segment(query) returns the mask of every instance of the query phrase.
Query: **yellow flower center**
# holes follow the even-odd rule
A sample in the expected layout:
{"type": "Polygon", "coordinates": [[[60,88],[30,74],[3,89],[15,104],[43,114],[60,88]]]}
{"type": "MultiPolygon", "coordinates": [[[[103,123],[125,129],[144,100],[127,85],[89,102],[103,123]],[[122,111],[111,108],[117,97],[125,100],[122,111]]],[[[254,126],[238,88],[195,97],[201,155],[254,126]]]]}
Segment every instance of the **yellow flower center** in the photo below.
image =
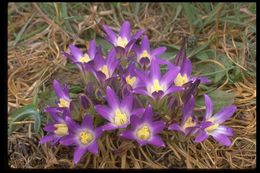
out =
{"type": "Polygon", "coordinates": [[[151,93],[150,91],[151,94],[156,91],[157,92],[161,90],[163,91],[163,86],[161,85],[160,84],[158,80],[156,78],[153,82],[153,85],[151,87],[151,93]]]}
{"type": "Polygon", "coordinates": [[[100,69],[100,71],[104,73],[106,77],[106,79],[109,78],[109,71],[107,65],[103,65],[100,69]]]}
{"type": "Polygon", "coordinates": [[[175,81],[174,80],[176,86],[181,86],[186,83],[188,82],[188,78],[186,74],[183,75],[183,76],[179,73],[176,78],[175,81]]]}
{"type": "Polygon", "coordinates": [[[60,136],[64,136],[68,134],[68,128],[66,124],[64,123],[59,123],[61,124],[56,124],[53,126],[57,129],[53,132],[56,134],[60,136]]]}
{"type": "Polygon", "coordinates": [[[80,61],[82,63],[86,63],[90,61],[91,60],[88,54],[84,54],[84,56],[80,58],[79,62],[80,61]]]}
{"type": "Polygon", "coordinates": [[[151,134],[151,132],[148,126],[146,125],[144,125],[144,126],[138,129],[136,133],[137,137],[142,140],[148,140],[150,138],[151,134]]]}
{"type": "Polygon", "coordinates": [[[140,54],[139,59],[140,59],[144,57],[146,57],[150,59],[150,54],[145,50],[140,54]]]}
{"type": "Polygon", "coordinates": [[[125,48],[126,44],[127,46],[128,40],[125,38],[122,39],[119,35],[117,42],[117,46],[119,46],[125,48]]]}
{"type": "Polygon", "coordinates": [[[210,126],[205,129],[208,133],[212,132],[213,131],[219,127],[219,124],[216,123],[214,123],[214,122],[214,118],[212,117],[208,120],[206,120],[211,122],[215,124],[212,125],[210,126]]]}
{"type": "Polygon", "coordinates": [[[126,78],[126,80],[127,84],[131,85],[133,88],[133,84],[134,85],[136,81],[136,77],[130,77],[130,76],[129,74],[126,78]]]}
{"type": "Polygon", "coordinates": [[[93,134],[89,132],[85,131],[84,131],[79,134],[80,138],[80,142],[84,145],[86,145],[90,143],[94,138],[93,134]]]}
{"type": "Polygon", "coordinates": [[[188,118],[185,122],[183,126],[184,131],[186,128],[195,126],[196,124],[192,119],[192,117],[188,117],[188,118]]]}
{"type": "Polygon", "coordinates": [[[68,108],[70,104],[70,102],[62,98],[60,98],[59,101],[60,101],[58,105],[60,106],[58,107],[67,107],[68,108]]]}
{"type": "Polygon", "coordinates": [[[118,107],[115,111],[114,122],[115,125],[120,126],[126,124],[128,122],[128,118],[126,114],[122,112],[121,111],[118,107]]]}

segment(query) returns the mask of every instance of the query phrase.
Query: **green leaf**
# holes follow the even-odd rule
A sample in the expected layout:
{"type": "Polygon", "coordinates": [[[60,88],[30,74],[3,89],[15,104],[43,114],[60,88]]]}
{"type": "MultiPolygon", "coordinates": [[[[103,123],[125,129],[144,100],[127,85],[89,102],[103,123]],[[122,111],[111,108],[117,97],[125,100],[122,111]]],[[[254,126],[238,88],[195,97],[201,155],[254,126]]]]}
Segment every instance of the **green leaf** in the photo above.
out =
{"type": "Polygon", "coordinates": [[[215,22],[216,18],[216,16],[218,13],[222,8],[224,4],[222,3],[218,3],[216,7],[215,7],[213,11],[211,11],[207,18],[205,20],[203,24],[203,28],[204,27],[209,24],[213,22],[215,22]]]}
{"type": "MultiPolygon", "coordinates": [[[[234,93],[228,93],[228,92],[217,89],[210,93],[208,93],[208,94],[211,99],[213,103],[214,111],[214,113],[217,113],[218,111],[226,106],[230,105],[234,103],[234,93]]],[[[200,96],[196,99],[195,105],[201,107],[201,106],[205,106],[204,95],[200,96]]]]}
{"type": "Polygon", "coordinates": [[[33,18],[34,16],[34,14],[32,14],[32,15],[29,19],[24,25],[22,28],[19,32],[15,39],[14,44],[13,42],[13,46],[17,46],[15,45],[20,41],[23,34],[25,30],[33,18]]]}
{"type": "Polygon", "coordinates": [[[102,52],[105,53],[112,48],[111,44],[108,43],[105,39],[98,37],[97,36],[96,41],[97,45],[101,45],[102,47],[102,52]]]}
{"type": "Polygon", "coordinates": [[[205,43],[207,44],[204,44],[195,49],[191,50],[187,50],[187,54],[190,59],[192,57],[199,53],[205,49],[209,46],[209,43],[205,43]]]}
{"type": "Polygon", "coordinates": [[[10,135],[13,129],[13,123],[17,121],[25,120],[26,118],[33,117],[35,121],[34,126],[34,131],[37,133],[39,131],[41,123],[41,116],[39,112],[38,112],[36,107],[34,106],[36,105],[30,104],[32,105],[27,105],[23,107],[16,110],[10,114],[10,117],[8,117],[8,123],[9,127],[8,130],[8,134],[10,135]]]}

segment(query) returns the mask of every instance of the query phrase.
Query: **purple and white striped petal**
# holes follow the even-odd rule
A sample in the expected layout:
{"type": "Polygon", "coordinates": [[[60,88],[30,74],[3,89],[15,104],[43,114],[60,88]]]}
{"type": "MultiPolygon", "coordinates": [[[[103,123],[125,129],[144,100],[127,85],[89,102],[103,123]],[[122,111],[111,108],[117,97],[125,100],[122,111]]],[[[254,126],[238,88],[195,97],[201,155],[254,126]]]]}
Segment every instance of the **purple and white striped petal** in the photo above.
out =
{"type": "Polygon", "coordinates": [[[66,146],[78,144],[77,143],[75,139],[75,136],[71,135],[66,135],[68,136],[64,136],[59,142],[61,142],[59,143],[66,146]]]}
{"type": "Polygon", "coordinates": [[[153,133],[157,133],[156,134],[161,132],[165,127],[165,123],[166,124],[164,121],[160,120],[161,121],[156,121],[151,123],[151,127],[153,128],[153,133]]]}
{"type": "Polygon", "coordinates": [[[169,130],[182,131],[182,129],[180,125],[176,123],[172,124],[168,127],[169,130]]]}
{"type": "Polygon", "coordinates": [[[53,83],[53,87],[55,92],[58,97],[59,98],[63,98],[69,100],[68,96],[64,94],[64,92],[60,84],[57,80],[54,79],[53,83]]]}
{"type": "Polygon", "coordinates": [[[132,130],[127,130],[125,131],[121,133],[120,132],[120,136],[131,140],[136,140],[136,137],[134,135],[132,130]]]}
{"type": "Polygon", "coordinates": [[[65,121],[68,127],[68,129],[69,129],[74,132],[79,128],[81,127],[69,117],[67,117],[69,116],[65,117],[65,121]]]}
{"type": "Polygon", "coordinates": [[[179,66],[178,68],[177,66],[176,68],[169,70],[163,75],[161,79],[161,83],[165,84],[167,87],[172,83],[178,74],[180,70],[179,66]]]}
{"type": "Polygon", "coordinates": [[[150,50],[150,45],[149,40],[147,36],[144,36],[144,37],[141,43],[141,50],[144,51],[146,50],[149,54],[150,50]]]}
{"type": "Polygon", "coordinates": [[[215,122],[219,124],[223,123],[225,121],[231,117],[237,109],[236,106],[232,105],[230,106],[228,106],[223,108],[213,116],[215,122]]]}
{"type": "Polygon", "coordinates": [[[204,116],[204,120],[207,120],[212,116],[213,112],[213,104],[209,96],[205,94],[204,93],[205,100],[205,104],[206,108],[204,116]]]}
{"type": "Polygon", "coordinates": [[[91,40],[89,43],[89,45],[88,54],[91,59],[94,59],[95,58],[96,50],[96,44],[95,40],[91,40]]]}
{"type": "Polygon", "coordinates": [[[144,120],[147,122],[151,122],[152,121],[153,115],[152,107],[153,106],[149,105],[148,106],[145,110],[143,116],[144,120]]]}
{"type": "Polygon", "coordinates": [[[83,58],[83,54],[81,50],[75,46],[74,45],[70,45],[69,48],[72,55],[75,59],[75,60],[79,61],[82,56],[83,58]]]}
{"type": "Polygon", "coordinates": [[[47,124],[43,129],[48,132],[52,132],[57,129],[54,127],[54,124],[56,123],[49,123],[51,124],[47,124]]]}
{"type": "Polygon", "coordinates": [[[121,103],[120,107],[123,108],[127,109],[128,110],[132,110],[133,102],[133,95],[131,94],[127,95],[129,96],[124,97],[121,103]]]}
{"type": "Polygon", "coordinates": [[[80,160],[82,156],[86,153],[87,149],[88,148],[82,147],[77,147],[74,152],[74,155],[73,160],[76,165],[80,160]]]}
{"type": "Polygon", "coordinates": [[[109,107],[102,105],[97,105],[96,104],[95,109],[99,115],[100,115],[104,118],[109,121],[111,121],[112,117],[111,118],[112,111],[109,107]]]}
{"type": "Polygon", "coordinates": [[[194,107],[194,103],[195,103],[193,95],[191,95],[190,99],[189,99],[185,105],[184,105],[182,110],[183,114],[182,122],[185,122],[189,116],[192,116],[193,111],[194,107]]]}
{"type": "Polygon", "coordinates": [[[116,109],[119,105],[119,100],[115,92],[109,87],[107,87],[106,92],[106,98],[110,107],[113,109],[116,109]]]}
{"type": "Polygon", "coordinates": [[[151,62],[151,66],[150,70],[152,70],[150,72],[151,76],[150,76],[152,80],[158,79],[156,80],[160,79],[161,76],[160,67],[156,60],[154,58],[151,62]]]}
{"type": "Polygon", "coordinates": [[[98,143],[95,141],[94,141],[88,145],[87,150],[93,154],[96,154],[94,155],[98,154],[98,143]]]}
{"type": "Polygon", "coordinates": [[[158,147],[165,147],[165,143],[163,141],[160,136],[156,135],[154,135],[151,139],[150,141],[149,139],[149,143],[158,147]]]}
{"type": "Polygon", "coordinates": [[[207,133],[205,130],[200,130],[200,131],[194,141],[196,143],[202,142],[203,141],[207,139],[209,135],[207,133]]]}
{"type": "Polygon", "coordinates": [[[109,41],[114,45],[116,45],[117,40],[117,36],[116,35],[107,25],[103,25],[102,27],[105,32],[106,32],[106,36],[108,40],[109,41]]]}
{"type": "Polygon", "coordinates": [[[156,57],[162,54],[166,51],[167,48],[165,47],[158,47],[160,48],[153,49],[151,52],[151,56],[155,56],[156,57]]]}
{"type": "Polygon", "coordinates": [[[110,131],[118,128],[118,127],[111,123],[109,123],[103,126],[102,127],[102,131],[110,131]]]}
{"type": "Polygon", "coordinates": [[[127,38],[128,42],[130,40],[131,36],[131,27],[129,21],[124,21],[120,29],[119,35],[123,38],[127,38]]]}
{"type": "Polygon", "coordinates": [[[39,144],[43,144],[53,140],[54,138],[55,140],[55,134],[51,133],[49,134],[48,134],[42,138],[41,139],[39,142],[39,144]]]}
{"type": "Polygon", "coordinates": [[[226,146],[230,146],[231,144],[231,142],[229,138],[225,135],[221,133],[215,133],[217,132],[211,134],[215,140],[216,140],[221,144],[225,145],[226,146]]]}
{"type": "Polygon", "coordinates": [[[182,64],[180,72],[182,75],[186,74],[188,78],[191,76],[192,68],[192,64],[190,60],[189,59],[185,59],[183,64],[182,64]]]}
{"type": "Polygon", "coordinates": [[[89,129],[93,130],[94,128],[93,124],[93,120],[91,116],[88,114],[86,114],[82,122],[82,125],[89,128],[89,129]]]}

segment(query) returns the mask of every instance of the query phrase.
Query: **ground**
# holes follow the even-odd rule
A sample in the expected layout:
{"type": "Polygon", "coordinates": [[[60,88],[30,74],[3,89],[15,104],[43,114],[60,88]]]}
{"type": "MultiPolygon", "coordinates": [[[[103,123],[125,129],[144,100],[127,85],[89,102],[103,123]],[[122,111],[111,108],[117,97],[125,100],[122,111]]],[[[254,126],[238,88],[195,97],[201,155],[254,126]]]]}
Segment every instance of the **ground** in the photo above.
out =
{"type": "MultiPolygon", "coordinates": [[[[205,74],[215,82],[203,89],[208,93],[218,90],[225,91],[226,94],[221,94],[217,104],[229,98],[238,109],[234,116],[224,124],[234,129],[235,134],[233,138],[231,147],[223,147],[211,139],[199,144],[194,144],[191,138],[182,138],[178,140],[168,131],[162,134],[163,138],[167,143],[166,148],[161,149],[148,146],[140,148],[135,143],[118,139],[116,134],[108,133],[99,140],[100,154],[96,156],[87,153],[76,167],[81,168],[256,168],[256,49],[256,3],[111,3],[107,4],[103,3],[8,3],[8,112],[9,116],[16,110],[24,106],[34,103],[41,109],[43,105],[40,100],[48,97],[50,93],[52,80],[56,79],[74,86],[80,85],[78,72],[60,53],[67,50],[69,44],[76,44],[86,49],[89,39],[97,38],[99,44],[108,45],[100,38],[102,34],[101,25],[105,23],[117,31],[124,20],[129,20],[134,31],[141,28],[145,29],[153,47],[161,45],[167,46],[167,53],[163,55],[169,59],[174,58],[184,36],[188,37],[188,54],[193,63],[194,74],[205,74]]],[[[14,127],[8,137],[8,152],[9,166],[13,168],[71,168],[75,167],[72,161],[73,155],[73,149],[68,147],[56,146],[52,148],[47,144],[42,145],[38,144],[39,139],[44,135],[44,131],[35,132],[33,128],[36,122],[29,117],[12,122],[14,127]]],[[[45,113],[42,117],[42,128],[46,120],[45,113]]]]}

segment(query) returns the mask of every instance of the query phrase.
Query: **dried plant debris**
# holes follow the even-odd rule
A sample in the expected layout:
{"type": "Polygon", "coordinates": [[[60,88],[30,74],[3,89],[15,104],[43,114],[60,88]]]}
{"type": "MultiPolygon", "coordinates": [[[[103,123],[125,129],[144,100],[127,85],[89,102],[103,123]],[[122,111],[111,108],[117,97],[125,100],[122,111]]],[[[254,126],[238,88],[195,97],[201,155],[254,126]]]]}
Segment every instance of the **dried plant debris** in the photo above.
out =
{"type": "MultiPolygon", "coordinates": [[[[105,134],[98,140],[99,152],[96,156],[90,153],[86,153],[76,167],[73,161],[73,148],[64,146],[53,146],[46,144],[40,145],[39,140],[44,136],[42,130],[35,134],[34,127],[35,120],[29,116],[12,122],[14,127],[8,138],[8,150],[9,166],[13,168],[155,168],[229,168],[236,169],[256,167],[256,54],[256,4],[252,3],[164,3],[8,3],[8,112],[10,117],[17,110],[31,104],[37,107],[42,119],[42,126],[49,121],[47,114],[41,112],[45,106],[55,104],[55,94],[51,92],[52,88],[52,82],[55,78],[63,84],[69,84],[72,100],[78,99],[76,94],[84,92],[80,88],[84,87],[77,71],[77,66],[67,63],[63,53],[68,51],[70,44],[74,44],[85,52],[89,49],[91,39],[95,39],[107,52],[111,47],[103,38],[102,25],[106,24],[114,30],[119,32],[122,21],[128,20],[132,25],[133,32],[146,28],[146,35],[150,39],[151,49],[158,45],[167,47],[167,51],[161,55],[165,59],[174,61],[175,55],[181,47],[183,37],[187,38],[187,54],[193,65],[193,76],[205,76],[214,82],[209,85],[199,84],[199,91],[191,91],[200,96],[207,94],[211,96],[212,91],[224,91],[225,98],[237,106],[237,111],[230,119],[222,124],[233,129],[234,133],[230,147],[219,145],[214,139],[210,138],[204,142],[195,145],[192,138],[182,138],[179,132],[165,131],[160,134],[167,147],[159,148],[148,145],[141,148],[136,142],[123,140],[114,133],[105,134]],[[180,141],[176,140],[177,136],[180,141]]],[[[201,115],[205,109],[203,105],[196,105],[194,111],[201,115]]],[[[103,97],[97,97],[100,104],[105,104],[103,97]]],[[[101,96],[102,91],[97,91],[92,97],[101,96]]],[[[80,109],[74,115],[80,114],[85,111],[80,109]]],[[[94,119],[95,123],[102,123],[102,120],[94,119]]],[[[218,97],[212,98],[213,103],[218,101],[218,97]]],[[[220,108],[226,103],[222,103],[216,109],[220,108]]],[[[73,117],[81,121],[82,117],[73,117]]],[[[180,109],[176,114],[182,114],[180,109]]]]}

